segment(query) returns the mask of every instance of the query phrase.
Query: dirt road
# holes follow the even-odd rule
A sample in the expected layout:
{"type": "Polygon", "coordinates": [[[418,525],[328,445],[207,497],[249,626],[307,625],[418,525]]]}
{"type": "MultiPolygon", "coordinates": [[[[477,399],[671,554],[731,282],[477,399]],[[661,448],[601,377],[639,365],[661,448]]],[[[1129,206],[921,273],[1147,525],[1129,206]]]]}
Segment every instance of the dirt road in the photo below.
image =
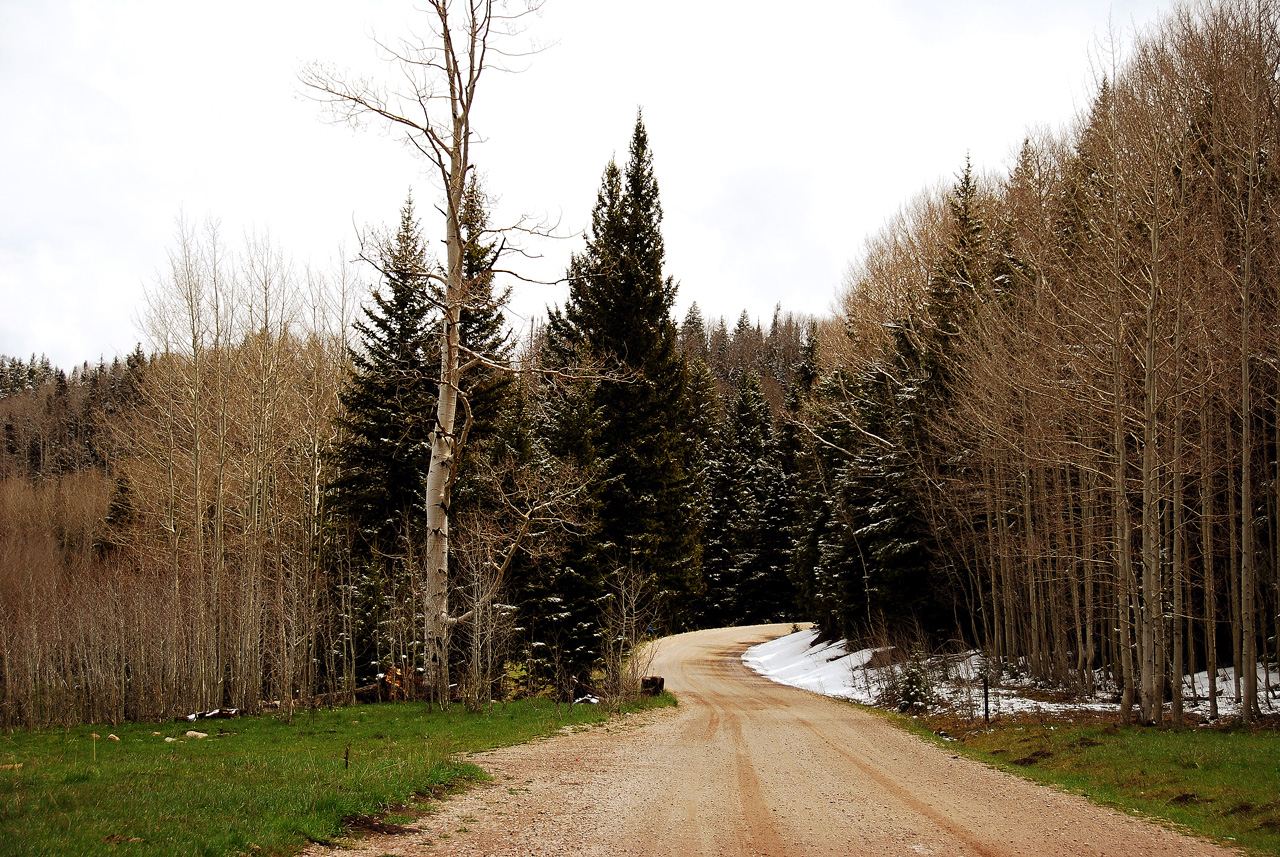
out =
{"type": "Polygon", "coordinates": [[[619,726],[594,729],[477,756],[474,760],[495,775],[493,783],[446,802],[440,811],[421,820],[413,834],[369,837],[347,852],[317,847],[313,855],[761,855],[1062,855],[1226,855],[1232,853],[1000,773],[920,741],[851,706],[768,682],[743,667],[739,658],[746,646],[785,634],[790,626],[758,626],[693,633],[665,640],[653,666],[680,700],[679,709],[632,717],[619,726]]]}

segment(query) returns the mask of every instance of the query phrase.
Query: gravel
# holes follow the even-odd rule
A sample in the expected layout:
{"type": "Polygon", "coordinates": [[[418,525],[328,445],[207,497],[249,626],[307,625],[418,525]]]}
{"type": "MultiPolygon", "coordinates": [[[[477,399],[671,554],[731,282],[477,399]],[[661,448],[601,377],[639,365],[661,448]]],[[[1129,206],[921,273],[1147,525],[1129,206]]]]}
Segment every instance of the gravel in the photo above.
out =
{"type": "Polygon", "coordinates": [[[926,743],[853,706],[768,681],[744,668],[740,656],[748,646],[789,633],[790,624],[694,632],[662,640],[652,668],[679,699],[679,706],[470,757],[493,775],[494,781],[447,800],[401,835],[371,835],[343,848],[316,846],[305,852],[312,857],[388,855],[737,855],[1032,855],[1036,857],[1226,855],[1233,852],[1005,774],[926,743]]]}

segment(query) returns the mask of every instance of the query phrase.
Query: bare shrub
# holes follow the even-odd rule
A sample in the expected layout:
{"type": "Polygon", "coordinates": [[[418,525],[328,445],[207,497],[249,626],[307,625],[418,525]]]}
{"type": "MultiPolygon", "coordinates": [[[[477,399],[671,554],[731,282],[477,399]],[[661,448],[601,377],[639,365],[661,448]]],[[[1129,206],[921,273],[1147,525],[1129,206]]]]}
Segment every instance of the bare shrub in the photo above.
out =
{"type": "Polygon", "coordinates": [[[615,708],[640,694],[642,679],[650,672],[656,650],[650,643],[656,607],[650,586],[644,574],[633,566],[621,566],[607,580],[601,619],[602,650],[606,675],[601,690],[602,702],[615,708]]]}

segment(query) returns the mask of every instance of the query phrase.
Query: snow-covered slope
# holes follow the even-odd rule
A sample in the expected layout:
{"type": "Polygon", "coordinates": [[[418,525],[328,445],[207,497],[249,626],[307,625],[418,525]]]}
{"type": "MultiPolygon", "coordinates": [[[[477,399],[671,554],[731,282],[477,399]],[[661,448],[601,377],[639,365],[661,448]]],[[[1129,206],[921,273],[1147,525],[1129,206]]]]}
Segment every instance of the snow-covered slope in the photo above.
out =
{"type": "Polygon", "coordinates": [[[860,683],[856,674],[864,668],[876,650],[868,648],[849,653],[843,641],[814,645],[819,632],[810,628],[750,648],[743,654],[743,661],[751,669],[773,681],[826,695],[874,705],[876,699],[865,675],[860,683]]]}

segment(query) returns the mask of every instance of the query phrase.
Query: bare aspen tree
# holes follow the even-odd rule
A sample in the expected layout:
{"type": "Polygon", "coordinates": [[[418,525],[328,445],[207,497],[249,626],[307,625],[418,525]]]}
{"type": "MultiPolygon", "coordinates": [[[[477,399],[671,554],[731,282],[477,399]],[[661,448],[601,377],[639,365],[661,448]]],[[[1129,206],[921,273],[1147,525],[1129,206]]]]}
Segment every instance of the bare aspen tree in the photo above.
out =
{"type": "Polygon", "coordinates": [[[1115,556],[1117,560],[1119,617],[1118,622],[1123,687],[1121,706],[1122,720],[1130,721],[1135,689],[1132,643],[1132,614],[1136,605],[1133,564],[1131,512],[1128,497],[1128,480],[1127,397],[1124,361],[1127,336],[1124,297],[1127,285],[1121,261],[1123,251],[1122,216],[1118,174],[1120,167],[1115,158],[1117,129],[1113,104],[1108,104],[1106,114],[1106,136],[1110,149],[1110,184],[1106,209],[1109,229],[1107,253],[1110,265],[1108,273],[1112,306],[1110,339],[1112,415],[1113,496],[1115,556]]]}
{"type": "Polygon", "coordinates": [[[487,508],[469,513],[456,523],[460,539],[455,552],[463,571],[460,594],[467,611],[458,619],[466,622],[467,675],[462,698],[473,711],[491,702],[494,673],[501,664],[507,642],[513,632],[512,607],[498,601],[508,590],[511,568],[521,555],[530,558],[555,558],[563,549],[565,535],[578,531],[584,523],[582,508],[589,485],[586,475],[567,464],[556,461],[537,447],[530,461],[518,461],[508,455],[498,455],[476,477],[487,500],[487,508]]]}
{"type": "Polygon", "coordinates": [[[429,0],[425,8],[432,36],[405,38],[395,45],[379,42],[379,47],[391,57],[407,84],[405,91],[390,91],[363,79],[351,79],[315,64],[300,75],[313,97],[329,106],[335,118],[355,123],[373,121],[387,126],[426,159],[445,195],[442,206],[446,251],[444,272],[432,275],[441,285],[440,371],[436,414],[426,486],[427,540],[421,561],[424,568],[423,613],[426,659],[436,699],[446,701],[448,689],[448,636],[454,620],[449,609],[449,508],[460,449],[469,420],[460,410],[459,386],[464,360],[460,345],[460,318],[472,286],[464,275],[463,199],[471,162],[473,108],[483,71],[500,58],[510,56],[495,45],[503,36],[515,35],[520,20],[540,5],[529,2],[514,10],[496,0],[429,0]]]}

